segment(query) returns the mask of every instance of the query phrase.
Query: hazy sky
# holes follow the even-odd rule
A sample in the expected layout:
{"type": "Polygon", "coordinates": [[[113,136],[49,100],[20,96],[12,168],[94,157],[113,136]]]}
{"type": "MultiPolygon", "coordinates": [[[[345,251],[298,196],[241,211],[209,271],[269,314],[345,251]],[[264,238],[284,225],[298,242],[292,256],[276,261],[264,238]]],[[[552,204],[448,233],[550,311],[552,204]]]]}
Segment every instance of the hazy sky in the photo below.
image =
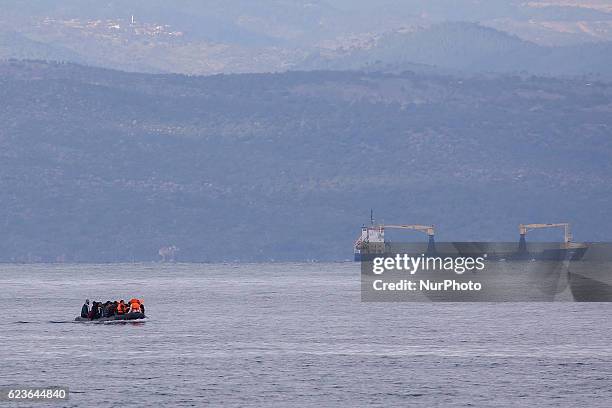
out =
{"type": "Polygon", "coordinates": [[[243,0],[175,1],[169,2],[165,0],[58,0],[54,1],[42,0],[19,1],[15,0],[0,0],[0,5],[4,11],[12,10],[25,13],[40,14],[107,15],[136,12],[154,14],[161,12],[174,14],[191,13],[195,15],[224,15],[228,17],[243,14],[264,14],[281,17],[288,12],[302,12],[286,18],[307,17],[313,12],[324,16],[328,16],[337,12],[357,13],[362,12],[400,16],[426,14],[432,17],[448,19],[467,19],[516,18],[535,10],[542,10],[544,5],[553,13],[552,6],[576,6],[584,10],[596,10],[612,12],[612,2],[605,0],[536,0],[528,2],[520,0],[341,0],[243,0]]]}

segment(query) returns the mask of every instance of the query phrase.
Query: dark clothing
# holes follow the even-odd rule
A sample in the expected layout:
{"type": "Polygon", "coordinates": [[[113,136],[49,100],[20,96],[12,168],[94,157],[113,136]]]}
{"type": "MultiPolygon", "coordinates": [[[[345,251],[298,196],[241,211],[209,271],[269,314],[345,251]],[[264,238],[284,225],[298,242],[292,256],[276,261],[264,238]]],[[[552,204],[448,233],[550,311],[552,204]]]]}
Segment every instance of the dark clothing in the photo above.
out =
{"type": "Polygon", "coordinates": [[[109,317],[109,305],[103,305],[102,312],[102,317],[109,317]]]}
{"type": "Polygon", "coordinates": [[[145,308],[143,304],[140,305],[141,311],[141,312],[144,316],[145,312],[145,308]]]}
{"type": "Polygon", "coordinates": [[[88,317],[89,313],[89,308],[87,304],[84,304],[82,307],[81,313],[81,317],[86,318],[88,317]]]}
{"type": "Polygon", "coordinates": [[[96,302],[94,302],[91,312],[91,317],[89,318],[93,319],[91,320],[100,318],[100,308],[98,303],[96,302]]]}

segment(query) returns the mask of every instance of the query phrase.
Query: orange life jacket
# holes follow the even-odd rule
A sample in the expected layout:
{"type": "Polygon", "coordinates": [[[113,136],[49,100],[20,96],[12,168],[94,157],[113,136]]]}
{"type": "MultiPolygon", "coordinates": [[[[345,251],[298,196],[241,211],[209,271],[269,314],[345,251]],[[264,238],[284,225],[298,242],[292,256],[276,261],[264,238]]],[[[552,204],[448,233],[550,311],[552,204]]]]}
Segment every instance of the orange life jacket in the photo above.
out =
{"type": "Polygon", "coordinates": [[[125,312],[125,304],[120,302],[117,306],[117,313],[120,314],[124,314],[125,312]]]}
{"type": "Polygon", "coordinates": [[[132,312],[139,312],[141,311],[139,302],[137,301],[131,303],[132,312]]]}

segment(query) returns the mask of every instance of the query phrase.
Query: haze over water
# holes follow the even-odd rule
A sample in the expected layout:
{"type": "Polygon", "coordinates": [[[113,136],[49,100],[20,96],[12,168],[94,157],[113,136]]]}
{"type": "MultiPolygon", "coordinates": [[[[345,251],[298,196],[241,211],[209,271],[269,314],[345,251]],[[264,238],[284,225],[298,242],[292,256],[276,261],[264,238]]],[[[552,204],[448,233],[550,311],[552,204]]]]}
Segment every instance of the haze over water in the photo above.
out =
{"type": "Polygon", "coordinates": [[[0,270],[0,308],[4,315],[0,327],[0,385],[67,386],[71,389],[68,406],[200,406],[206,403],[231,406],[405,406],[409,404],[457,406],[608,406],[612,393],[612,350],[608,336],[612,327],[609,304],[549,303],[481,304],[361,303],[360,296],[359,264],[349,263],[329,264],[269,264],[1,265],[0,270]],[[103,301],[136,296],[145,298],[148,320],[138,324],[82,324],[72,322],[86,297],[103,301]]]}

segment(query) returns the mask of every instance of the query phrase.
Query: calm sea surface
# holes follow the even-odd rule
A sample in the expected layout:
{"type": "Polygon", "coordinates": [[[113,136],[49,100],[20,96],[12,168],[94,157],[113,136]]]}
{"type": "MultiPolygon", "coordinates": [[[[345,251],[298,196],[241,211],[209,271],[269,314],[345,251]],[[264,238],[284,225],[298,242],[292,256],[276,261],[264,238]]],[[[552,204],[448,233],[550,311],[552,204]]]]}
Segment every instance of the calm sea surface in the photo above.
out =
{"type": "Polygon", "coordinates": [[[14,404],[8,406],[134,407],[215,405],[300,407],[311,406],[488,406],[611,407],[612,399],[612,304],[544,303],[493,304],[369,303],[360,302],[359,265],[351,263],[325,264],[32,265],[0,265],[0,386],[13,385],[45,386],[57,385],[70,387],[70,401],[58,403],[14,404]],[[86,297],[103,301],[134,296],[144,298],[149,319],[141,324],[97,324],[72,322],[86,297]]]}

